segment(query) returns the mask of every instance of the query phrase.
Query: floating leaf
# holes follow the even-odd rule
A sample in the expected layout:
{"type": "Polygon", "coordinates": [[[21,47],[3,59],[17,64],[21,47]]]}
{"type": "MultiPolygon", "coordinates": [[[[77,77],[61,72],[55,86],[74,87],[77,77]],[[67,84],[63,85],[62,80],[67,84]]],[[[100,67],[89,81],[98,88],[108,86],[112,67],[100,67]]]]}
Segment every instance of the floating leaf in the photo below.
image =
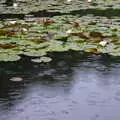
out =
{"type": "Polygon", "coordinates": [[[42,58],[31,59],[32,62],[41,63],[42,62],[46,63],[51,61],[53,60],[49,57],[40,57],[42,58]]]}
{"type": "Polygon", "coordinates": [[[30,50],[23,53],[24,55],[34,57],[32,56],[38,57],[36,56],[41,56],[46,55],[46,52],[42,50],[34,50],[30,49],[30,50]]]}
{"type": "Polygon", "coordinates": [[[90,32],[89,36],[92,37],[96,37],[94,38],[98,37],[103,38],[103,37],[102,33],[93,31],[91,32],[90,32]]]}
{"type": "Polygon", "coordinates": [[[5,30],[7,29],[3,30],[5,29],[0,29],[0,35],[7,35],[8,36],[15,35],[15,32],[14,32],[10,30],[5,30]]]}
{"type": "Polygon", "coordinates": [[[69,21],[65,22],[73,26],[74,27],[79,27],[80,26],[79,23],[75,22],[74,22],[69,21]]]}
{"type": "Polygon", "coordinates": [[[87,24],[89,25],[96,25],[98,23],[96,21],[92,21],[87,24]]]}
{"type": "Polygon", "coordinates": [[[5,61],[5,62],[10,61],[13,62],[11,61],[16,61],[20,60],[20,56],[12,54],[7,54],[3,53],[5,54],[0,54],[0,61],[5,61]]]}
{"type": "Polygon", "coordinates": [[[88,39],[89,37],[83,33],[71,33],[71,35],[80,37],[81,38],[88,39]]]}
{"type": "Polygon", "coordinates": [[[97,54],[101,54],[102,53],[95,48],[89,48],[91,49],[86,49],[85,52],[88,52],[97,54]]]}
{"type": "Polygon", "coordinates": [[[7,49],[16,47],[16,44],[12,44],[8,43],[10,44],[0,44],[0,48],[2,48],[7,49]]]}

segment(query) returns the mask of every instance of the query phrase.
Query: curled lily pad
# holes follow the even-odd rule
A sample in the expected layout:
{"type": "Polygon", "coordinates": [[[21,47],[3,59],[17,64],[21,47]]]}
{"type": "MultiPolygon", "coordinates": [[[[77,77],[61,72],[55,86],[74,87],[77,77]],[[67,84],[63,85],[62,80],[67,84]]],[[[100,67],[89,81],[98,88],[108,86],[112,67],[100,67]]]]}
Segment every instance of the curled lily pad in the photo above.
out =
{"type": "Polygon", "coordinates": [[[46,63],[51,61],[53,60],[49,57],[40,57],[42,58],[31,59],[32,62],[41,63],[41,62],[46,63]]]}
{"type": "Polygon", "coordinates": [[[97,54],[101,54],[102,53],[95,48],[88,48],[90,49],[86,49],[85,52],[88,52],[97,54]]]}

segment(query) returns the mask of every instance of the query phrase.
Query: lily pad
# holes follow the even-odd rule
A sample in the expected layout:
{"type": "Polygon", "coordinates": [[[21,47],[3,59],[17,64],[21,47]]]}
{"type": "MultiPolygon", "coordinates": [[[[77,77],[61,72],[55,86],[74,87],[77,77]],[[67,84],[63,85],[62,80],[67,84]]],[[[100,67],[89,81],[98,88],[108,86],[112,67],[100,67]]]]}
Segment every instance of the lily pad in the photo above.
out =
{"type": "Polygon", "coordinates": [[[32,56],[37,57],[41,56],[46,55],[46,52],[42,50],[41,51],[39,50],[34,50],[30,49],[30,50],[23,53],[24,55],[34,57],[32,56]]]}
{"type": "Polygon", "coordinates": [[[46,63],[51,61],[53,60],[49,57],[40,57],[42,58],[31,59],[32,62],[39,63],[43,62],[46,63]]]}
{"type": "Polygon", "coordinates": [[[9,54],[0,54],[0,61],[6,61],[4,62],[11,61],[12,62],[13,61],[17,61],[21,59],[21,57],[17,55],[9,54]]]}

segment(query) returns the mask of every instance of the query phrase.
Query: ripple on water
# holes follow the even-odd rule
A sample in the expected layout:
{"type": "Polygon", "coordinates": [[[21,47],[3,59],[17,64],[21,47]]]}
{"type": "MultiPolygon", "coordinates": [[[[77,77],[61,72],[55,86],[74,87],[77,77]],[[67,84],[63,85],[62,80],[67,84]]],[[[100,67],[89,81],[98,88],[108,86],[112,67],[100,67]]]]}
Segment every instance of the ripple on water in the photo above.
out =
{"type": "MultiPolygon", "coordinates": [[[[78,120],[82,119],[83,120],[113,120],[115,117],[115,120],[119,120],[120,116],[119,114],[120,108],[120,83],[119,79],[120,77],[119,73],[120,65],[119,67],[120,60],[111,58],[107,59],[102,56],[97,56],[88,54],[84,55],[85,59],[78,53],[76,53],[77,58],[74,57],[74,54],[69,54],[69,59],[64,54],[64,61],[63,58],[63,54],[60,54],[51,64],[43,65],[37,65],[37,67],[29,63],[28,64],[18,63],[21,65],[15,64],[17,63],[10,64],[6,67],[3,67],[2,72],[0,68],[0,72],[5,74],[0,74],[0,78],[2,78],[0,82],[0,120],[22,120],[20,119],[27,120],[74,120],[72,119],[78,120]],[[10,76],[11,77],[11,73],[15,73],[12,75],[17,76],[19,72],[20,78],[21,76],[25,79],[21,83],[17,82],[16,83],[9,81],[10,76]]],[[[3,65],[3,63],[1,67],[5,65],[3,65]]]]}

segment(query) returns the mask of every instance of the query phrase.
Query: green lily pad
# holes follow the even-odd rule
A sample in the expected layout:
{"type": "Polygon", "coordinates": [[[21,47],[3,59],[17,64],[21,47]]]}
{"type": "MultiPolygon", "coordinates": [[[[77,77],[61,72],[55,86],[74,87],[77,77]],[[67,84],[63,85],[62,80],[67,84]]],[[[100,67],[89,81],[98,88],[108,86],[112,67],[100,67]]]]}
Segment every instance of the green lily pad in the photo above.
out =
{"type": "Polygon", "coordinates": [[[30,49],[30,50],[23,53],[24,55],[34,57],[32,56],[37,57],[41,56],[46,55],[46,52],[42,50],[41,51],[39,50],[34,50],[30,49]]]}
{"type": "Polygon", "coordinates": [[[7,54],[0,54],[0,61],[5,61],[6,62],[11,61],[11,62],[20,60],[21,58],[21,57],[17,55],[7,54]]]}

